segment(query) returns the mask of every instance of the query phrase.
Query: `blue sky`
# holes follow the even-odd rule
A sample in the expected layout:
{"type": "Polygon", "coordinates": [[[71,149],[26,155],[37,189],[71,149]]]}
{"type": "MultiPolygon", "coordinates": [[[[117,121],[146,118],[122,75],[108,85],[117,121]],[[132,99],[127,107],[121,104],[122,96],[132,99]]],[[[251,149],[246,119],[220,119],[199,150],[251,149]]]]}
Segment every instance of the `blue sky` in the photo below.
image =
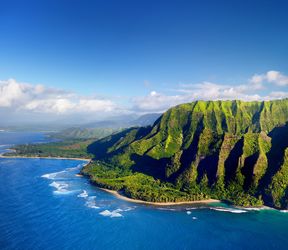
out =
{"type": "MultiPolygon", "coordinates": [[[[206,97],[197,92],[200,83],[202,88],[209,85],[205,83],[221,86],[219,91],[250,84],[254,74],[261,76],[261,88],[255,88],[251,93],[245,92],[245,96],[258,96],[269,98],[272,92],[278,92],[277,97],[286,96],[287,88],[286,79],[288,72],[288,17],[287,13],[288,2],[279,0],[229,1],[167,1],[126,1],[44,0],[28,1],[0,0],[0,79],[5,86],[10,78],[18,84],[29,84],[33,87],[40,84],[47,89],[58,89],[73,93],[73,98],[109,100],[117,106],[122,105],[121,110],[140,111],[162,111],[175,104],[196,99],[212,99],[223,98],[223,95],[206,97]],[[150,97],[153,107],[140,107],[139,102],[150,102],[150,97]],[[187,88],[198,95],[183,97],[183,93],[187,93],[187,88]],[[269,71],[278,72],[273,79],[266,76],[269,71]]],[[[11,105],[1,107],[17,110],[11,105]]],[[[9,94],[16,90],[11,88],[9,94]]],[[[2,86],[2,97],[4,92],[2,86]]]]}

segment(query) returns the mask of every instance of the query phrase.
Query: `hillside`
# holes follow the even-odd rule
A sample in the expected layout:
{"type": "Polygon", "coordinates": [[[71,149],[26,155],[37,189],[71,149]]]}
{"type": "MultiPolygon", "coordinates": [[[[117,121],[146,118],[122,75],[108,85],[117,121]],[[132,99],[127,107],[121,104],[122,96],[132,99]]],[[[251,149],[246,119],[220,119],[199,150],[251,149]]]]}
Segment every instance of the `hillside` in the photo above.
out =
{"type": "Polygon", "coordinates": [[[199,101],[177,106],[167,111],[151,127],[130,129],[98,141],[89,146],[88,151],[95,153],[95,159],[105,163],[104,171],[117,169],[117,174],[113,176],[103,176],[95,174],[99,168],[99,162],[86,167],[83,172],[90,175],[96,184],[116,189],[120,189],[127,195],[148,200],[175,200],[174,195],[166,197],[164,190],[161,197],[153,190],[154,199],[149,195],[140,192],[143,185],[139,184],[133,191],[123,178],[141,174],[144,179],[158,183],[155,188],[160,190],[163,185],[184,194],[178,199],[189,199],[196,196],[226,199],[238,205],[258,205],[263,203],[280,208],[287,208],[288,192],[288,99],[262,102],[224,101],[199,101]]]}
{"type": "Polygon", "coordinates": [[[87,147],[95,140],[87,139],[73,139],[53,142],[44,143],[26,144],[15,145],[11,148],[12,150],[3,154],[6,157],[38,157],[69,158],[78,158],[91,159],[94,155],[88,152],[87,151],[87,147]]]}
{"type": "Polygon", "coordinates": [[[75,127],[73,128],[69,128],[59,131],[61,132],[51,133],[50,135],[55,138],[60,139],[68,140],[71,139],[100,139],[110,135],[116,132],[119,132],[120,129],[106,128],[91,128],[79,127],[75,127]]]}
{"type": "Polygon", "coordinates": [[[140,116],[136,118],[134,116],[130,117],[131,116],[118,117],[111,120],[101,121],[85,124],[79,127],[75,127],[67,128],[58,132],[51,133],[51,136],[55,138],[67,140],[84,139],[100,139],[115,133],[121,131],[126,128],[132,127],[149,126],[153,124],[162,114],[156,113],[150,113],[152,114],[147,114],[140,116]]]}

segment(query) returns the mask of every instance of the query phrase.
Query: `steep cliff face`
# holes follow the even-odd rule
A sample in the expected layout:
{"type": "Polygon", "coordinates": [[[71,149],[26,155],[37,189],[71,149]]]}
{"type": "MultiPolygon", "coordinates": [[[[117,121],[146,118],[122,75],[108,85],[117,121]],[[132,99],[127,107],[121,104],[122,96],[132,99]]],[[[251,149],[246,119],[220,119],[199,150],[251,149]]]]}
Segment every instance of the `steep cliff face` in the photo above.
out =
{"type": "Polygon", "coordinates": [[[199,186],[217,198],[228,199],[247,195],[263,199],[266,204],[286,209],[288,201],[288,99],[275,101],[259,102],[227,101],[199,101],[177,106],[164,113],[151,127],[131,129],[96,142],[89,149],[95,153],[96,158],[124,168],[128,168],[135,172],[140,172],[164,181],[172,183],[180,190],[188,190],[199,186]]]}

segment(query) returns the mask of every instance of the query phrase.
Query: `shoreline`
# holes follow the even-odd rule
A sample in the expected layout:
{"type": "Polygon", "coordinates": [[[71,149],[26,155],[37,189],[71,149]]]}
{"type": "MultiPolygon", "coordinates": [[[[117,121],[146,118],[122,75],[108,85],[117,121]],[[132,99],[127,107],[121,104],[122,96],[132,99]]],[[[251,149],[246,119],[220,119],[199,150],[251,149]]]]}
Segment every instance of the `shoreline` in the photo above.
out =
{"type": "MultiPolygon", "coordinates": [[[[123,195],[118,191],[108,189],[99,187],[96,185],[97,188],[103,191],[111,194],[117,198],[128,202],[139,204],[155,206],[175,206],[186,205],[205,204],[216,203],[223,202],[223,201],[215,199],[198,200],[194,201],[169,202],[153,202],[136,199],[130,198],[124,195],[123,195]]],[[[24,159],[42,159],[63,160],[76,160],[88,162],[85,165],[89,164],[92,160],[92,159],[83,158],[63,157],[47,157],[41,156],[43,157],[31,156],[6,156],[2,154],[0,154],[0,159],[3,158],[9,159],[13,158],[24,159]]],[[[263,209],[276,210],[284,213],[288,213],[288,210],[282,209],[275,209],[275,208],[263,205],[264,206],[259,207],[243,207],[246,209],[248,210],[252,210],[263,209]]],[[[77,174],[74,176],[81,177],[85,177],[85,175],[81,174],[77,174]]],[[[244,208],[239,206],[238,206],[235,207],[240,209],[244,208]]]]}
{"type": "MultiPolygon", "coordinates": [[[[192,205],[203,204],[220,203],[225,203],[225,201],[223,201],[215,199],[210,199],[193,201],[173,202],[152,202],[135,199],[133,199],[123,195],[117,191],[103,188],[95,186],[99,189],[105,192],[109,193],[113,195],[117,198],[125,201],[138,204],[149,205],[158,207],[159,206],[171,206],[192,205]]],[[[264,205],[260,207],[249,207],[233,206],[236,208],[240,209],[244,209],[248,211],[251,210],[251,211],[256,210],[254,211],[263,210],[274,210],[279,211],[284,213],[288,213],[288,210],[284,210],[276,209],[275,208],[264,205]]]]}
{"type": "Polygon", "coordinates": [[[11,158],[28,159],[47,159],[64,160],[76,160],[89,162],[93,159],[78,158],[66,157],[50,157],[46,156],[48,157],[41,156],[37,157],[38,156],[6,156],[2,154],[1,153],[0,158],[11,158]]]}
{"type": "MultiPolygon", "coordinates": [[[[96,185],[97,188],[103,191],[111,194],[117,198],[128,202],[139,204],[155,206],[172,206],[187,205],[204,204],[217,203],[222,202],[221,200],[213,199],[200,200],[192,201],[170,202],[153,202],[136,199],[130,198],[124,195],[123,195],[118,191],[108,189],[99,187],[96,185]]],[[[63,157],[58,157],[30,156],[6,156],[2,154],[0,154],[0,158],[11,159],[15,158],[18,159],[41,159],[62,160],[75,160],[88,162],[85,165],[89,164],[92,160],[92,159],[83,158],[63,157]]],[[[262,209],[272,209],[278,210],[284,213],[288,212],[288,210],[285,210],[277,209],[267,206],[264,205],[259,208],[257,207],[250,207],[246,208],[247,210],[262,209]]],[[[75,176],[79,177],[83,177],[86,175],[81,174],[77,174],[75,176]]],[[[241,207],[235,206],[239,208],[244,208],[242,207],[241,207]]]]}
{"type": "MultiPolygon", "coordinates": [[[[97,187],[99,189],[105,192],[109,193],[113,195],[117,198],[126,201],[133,203],[150,205],[157,206],[170,206],[198,204],[205,204],[221,202],[220,200],[212,199],[193,201],[172,202],[152,202],[135,199],[130,198],[119,193],[118,191],[97,187]]],[[[86,161],[88,165],[88,163],[93,159],[78,158],[66,157],[47,157],[41,156],[43,157],[31,156],[6,156],[2,154],[0,154],[0,158],[7,158],[30,159],[43,159],[64,160],[73,160],[86,161]]],[[[79,177],[83,177],[83,175],[82,174],[78,174],[75,176],[79,177]]]]}
{"type": "Polygon", "coordinates": [[[203,200],[193,201],[174,202],[152,202],[135,199],[130,198],[123,195],[118,192],[118,191],[97,187],[97,188],[101,190],[109,193],[122,200],[123,200],[134,203],[150,205],[159,206],[169,206],[186,205],[203,204],[216,203],[221,202],[220,200],[212,199],[203,200]]]}

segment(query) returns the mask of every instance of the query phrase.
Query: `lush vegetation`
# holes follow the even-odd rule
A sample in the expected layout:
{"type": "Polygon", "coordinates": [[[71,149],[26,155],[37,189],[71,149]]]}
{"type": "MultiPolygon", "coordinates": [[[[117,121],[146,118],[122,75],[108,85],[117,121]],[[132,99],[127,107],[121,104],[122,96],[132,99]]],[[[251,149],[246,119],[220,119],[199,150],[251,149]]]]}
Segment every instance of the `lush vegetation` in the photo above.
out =
{"type": "Polygon", "coordinates": [[[7,156],[18,156],[39,157],[55,157],[78,158],[85,158],[90,159],[94,156],[87,151],[87,146],[92,143],[93,140],[67,140],[63,141],[57,142],[38,144],[31,144],[19,145],[15,146],[13,151],[5,154],[7,156]]]}
{"type": "Polygon", "coordinates": [[[109,172],[108,176],[102,176],[98,166],[92,165],[85,170],[97,185],[122,191],[128,196],[145,200],[166,201],[202,199],[208,197],[231,201],[235,204],[245,206],[258,206],[264,204],[281,208],[287,208],[288,196],[287,160],[288,134],[288,99],[275,101],[259,102],[225,101],[201,101],[180,105],[170,109],[151,127],[130,129],[94,142],[87,149],[95,155],[95,159],[108,164],[102,172],[109,172]],[[111,173],[115,170],[126,173],[118,176],[111,173]]]}
{"type": "Polygon", "coordinates": [[[153,202],[180,202],[197,200],[206,199],[210,197],[199,190],[189,190],[188,192],[184,192],[176,189],[174,185],[168,182],[163,182],[159,180],[155,180],[153,177],[146,175],[142,173],[132,173],[131,170],[114,166],[103,162],[96,161],[89,164],[83,168],[82,173],[89,176],[92,182],[98,186],[103,188],[115,190],[120,191],[125,195],[131,198],[143,200],[153,202]]]}
{"type": "Polygon", "coordinates": [[[86,128],[74,127],[76,128],[71,128],[63,130],[59,132],[51,134],[52,137],[66,140],[85,139],[100,139],[110,135],[116,132],[118,132],[122,129],[112,128],[86,128]]]}

